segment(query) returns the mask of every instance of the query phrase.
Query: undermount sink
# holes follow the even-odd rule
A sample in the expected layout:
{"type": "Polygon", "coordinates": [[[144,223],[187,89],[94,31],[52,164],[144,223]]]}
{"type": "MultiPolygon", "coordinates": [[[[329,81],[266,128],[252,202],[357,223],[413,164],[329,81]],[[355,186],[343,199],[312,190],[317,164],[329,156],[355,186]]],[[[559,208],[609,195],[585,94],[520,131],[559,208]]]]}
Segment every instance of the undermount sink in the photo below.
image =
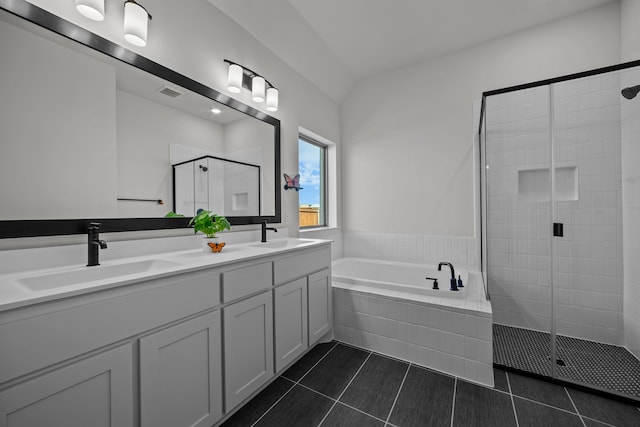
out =
{"type": "Polygon", "coordinates": [[[180,266],[181,264],[167,260],[157,259],[147,260],[120,264],[85,267],[66,271],[56,272],[35,276],[21,278],[17,280],[19,284],[31,291],[40,291],[54,289],[60,287],[73,285],[120,277],[128,275],[155,271],[180,266]]]}
{"type": "Polygon", "coordinates": [[[303,246],[310,243],[315,241],[311,239],[288,238],[287,239],[275,240],[269,242],[259,243],[250,246],[261,248],[269,248],[273,249],[284,248],[290,248],[303,246]]]}

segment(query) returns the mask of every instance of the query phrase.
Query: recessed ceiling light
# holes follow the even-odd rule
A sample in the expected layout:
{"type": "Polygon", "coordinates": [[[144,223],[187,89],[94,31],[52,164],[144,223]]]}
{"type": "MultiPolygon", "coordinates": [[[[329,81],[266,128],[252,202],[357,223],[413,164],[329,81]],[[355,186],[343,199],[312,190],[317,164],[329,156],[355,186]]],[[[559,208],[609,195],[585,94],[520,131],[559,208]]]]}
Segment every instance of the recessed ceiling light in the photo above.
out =
{"type": "Polygon", "coordinates": [[[223,111],[220,109],[215,107],[211,109],[211,112],[214,114],[219,114],[223,111]]]}

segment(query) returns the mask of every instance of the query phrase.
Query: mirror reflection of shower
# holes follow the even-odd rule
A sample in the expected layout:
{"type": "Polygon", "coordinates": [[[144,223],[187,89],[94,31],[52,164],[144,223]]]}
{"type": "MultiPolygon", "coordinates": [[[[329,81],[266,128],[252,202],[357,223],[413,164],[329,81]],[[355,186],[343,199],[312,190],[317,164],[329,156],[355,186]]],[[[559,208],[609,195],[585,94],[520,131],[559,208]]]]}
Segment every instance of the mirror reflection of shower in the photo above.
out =
{"type": "Polygon", "coordinates": [[[640,85],[636,85],[636,86],[629,87],[622,89],[621,93],[623,97],[630,100],[631,99],[635,98],[640,91],[640,85]]]}

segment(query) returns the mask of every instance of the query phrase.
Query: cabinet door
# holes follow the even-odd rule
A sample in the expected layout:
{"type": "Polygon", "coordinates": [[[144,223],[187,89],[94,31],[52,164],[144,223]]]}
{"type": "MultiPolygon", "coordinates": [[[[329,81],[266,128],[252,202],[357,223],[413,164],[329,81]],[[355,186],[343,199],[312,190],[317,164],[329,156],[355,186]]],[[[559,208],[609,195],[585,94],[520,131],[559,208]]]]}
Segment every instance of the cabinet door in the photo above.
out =
{"type": "Polygon", "coordinates": [[[274,291],[275,333],[275,342],[276,372],[280,371],[308,348],[307,307],[307,278],[302,278],[278,287],[274,291]]]}
{"type": "Polygon", "coordinates": [[[326,269],[308,276],[308,286],[309,340],[309,345],[314,344],[331,329],[331,317],[332,313],[331,301],[330,270],[326,269]]]}
{"type": "Polygon", "coordinates": [[[222,417],[221,338],[221,328],[220,311],[217,310],[142,338],[140,342],[140,370],[141,416],[142,426],[156,427],[211,426],[222,417]]]}
{"type": "Polygon", "coordinates": [[[131,345],[127,344],[56,370],[12,387],[0,392],[0,427],[47,427],[51,426],[80,427],[108,427],[133,426],[132,355],[131,345]]]}
{"type": "Polygon", "coordinates": [[[225,408],[227,412],[231,410],[263,385],[273,376],[273,326],[272,291],[268,291],[223,308],[224,328],[224,358],[225,380],[225,408]]]}

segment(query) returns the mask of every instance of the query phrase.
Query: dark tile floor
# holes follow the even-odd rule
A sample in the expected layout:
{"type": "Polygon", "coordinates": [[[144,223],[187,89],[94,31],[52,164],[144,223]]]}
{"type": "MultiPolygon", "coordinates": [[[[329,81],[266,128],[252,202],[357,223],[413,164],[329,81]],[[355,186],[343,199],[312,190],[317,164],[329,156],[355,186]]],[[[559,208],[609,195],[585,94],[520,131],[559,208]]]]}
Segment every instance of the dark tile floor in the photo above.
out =
{"type": "Polygon", "coordinates": [[[398,360],[336,342],[324,344],[319,344],[223,424],[224,427],[239,426],[358,426],[488,426],[492,427],[509,426],[523,427],[534,426],[554,427],[593,426],[640,426],[640,408],[570,388],[500,370],[494,370],[495,388],[491,389],[398,360]]]}

